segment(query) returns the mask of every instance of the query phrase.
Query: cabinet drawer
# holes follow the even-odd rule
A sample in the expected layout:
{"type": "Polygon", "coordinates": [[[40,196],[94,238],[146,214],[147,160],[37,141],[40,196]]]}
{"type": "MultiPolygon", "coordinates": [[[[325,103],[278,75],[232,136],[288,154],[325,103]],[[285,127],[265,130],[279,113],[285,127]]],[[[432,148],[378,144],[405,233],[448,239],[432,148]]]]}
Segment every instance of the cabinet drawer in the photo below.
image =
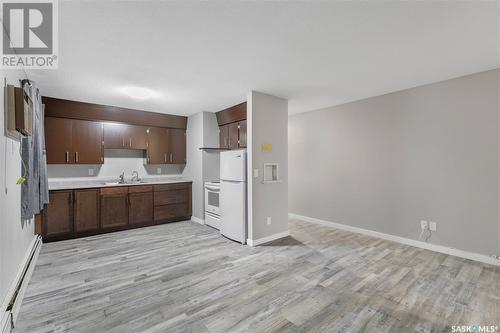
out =
{"type": "Polygon", "coordinates": [[[154,185],[154,191],[163,191],[181,189],[187,189],[189,185],[189,183],[176,183],[174,184],[162,184],[154,185]]]}
{"type": "Polygon", "coordinates": [[[157,221],[172,219],[177,218],[187,217],[188,213],[188,206],[187,202],[182,204],[174,204],[158,206],[154,206],[154,220],[157,221]]]}
{"type": "Polygon", "coordinates": [[[154,192],[154,206],[161,205],[181,203],[187,203],[188,199],[188,190],[186,189],[180,189],[178,190],[172,190],[166,191],[154,192]]]}
{"type": "Polygon", "coordinates": [[[153,190],[153,186],[151,185],[138,186],[140,185],[136,186],[130,186],[129,189],[129,193],[137,193],[152,192],[153,190]]]}
{"type": "Polygon", "coordinates": [[[121,187],[117,187],[101,188],[100,193],[102,195],[111,195],[128,194],[128,188],[127,186],[123,186],[121,187]]]}

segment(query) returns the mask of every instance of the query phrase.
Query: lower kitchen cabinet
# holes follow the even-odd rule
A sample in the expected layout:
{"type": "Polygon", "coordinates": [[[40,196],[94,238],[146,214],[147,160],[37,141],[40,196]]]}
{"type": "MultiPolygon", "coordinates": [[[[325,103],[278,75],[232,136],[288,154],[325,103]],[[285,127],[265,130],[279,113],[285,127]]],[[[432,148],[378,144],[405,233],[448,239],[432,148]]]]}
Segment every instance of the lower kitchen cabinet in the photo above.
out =
{"type": "Polygon", "coordinates": [[[154,220],[153,211],[153,191],[152,186],[138,186],[134,187],[129,187],[129,225],[138,225],[150,223],[154,220]]]}
{"type": "Polygon", "coordinates": [[[100,210],[100,201],[99,199],[100,193],[99,189],[87,189],[83,190],[74,190],[74,204],[73,208],[74,214],[74,230],[77,233],[97,231],[100,226],[99,224],[100,218],[99,214],[100,210]]]}
{"type": "Polygon", "coordinates": [[[83,189],[50,191],[50,203],[46,205],[41,215],[36,217],[42,226],[36,230],[41,232],[44,242],[81,237],[89,235],[109,232],[190,219],[192,207],[191,196],[191,182],[184,183],[110,187],[83,189]]]}
{"type": "Polygon", "coordinates": [[[190,219],[192,210],[191,203],[191,183],[182,183],[180,184],[170,184],[154,185],[154,219],[155,223],[162,223],[187,219],[190,219]]]}
{"type": "Polygon", "coordinates": [[[49,194],[49,198],[50,204],[46,205],[42,217],[42,233],[46,238],[70,237],[73,232],[73,191],[69,190],[70,191],[51,191],[49,194]]]}
{"type": "Polygon", "coordinates": [[[108,228],[123,227],[128,225],[128,208],[129,204],[128,197],[128,187],[113,187],[111,188],[101,188],[100,194],[101,226],[103,229],[108,228]]]}

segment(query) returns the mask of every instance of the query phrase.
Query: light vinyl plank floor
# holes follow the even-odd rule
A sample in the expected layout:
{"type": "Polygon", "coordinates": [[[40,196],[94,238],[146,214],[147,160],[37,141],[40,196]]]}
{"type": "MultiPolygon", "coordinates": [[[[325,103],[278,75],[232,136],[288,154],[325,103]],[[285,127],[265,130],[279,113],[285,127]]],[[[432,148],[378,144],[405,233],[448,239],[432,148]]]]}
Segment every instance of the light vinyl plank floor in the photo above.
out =
{"type": "Polygon", "coordinates": [[[224,238],[214,229],[191,222],[181,222],[53,243],[44,244],[22,305],[15,332],[39,333],[48,332],[299,332],[450,332],[450,325],[500,325],[500,268],[362,235],[299,221],[291,220],[290,225],[291,237],[258,247],[242,246],[224,238]]]}

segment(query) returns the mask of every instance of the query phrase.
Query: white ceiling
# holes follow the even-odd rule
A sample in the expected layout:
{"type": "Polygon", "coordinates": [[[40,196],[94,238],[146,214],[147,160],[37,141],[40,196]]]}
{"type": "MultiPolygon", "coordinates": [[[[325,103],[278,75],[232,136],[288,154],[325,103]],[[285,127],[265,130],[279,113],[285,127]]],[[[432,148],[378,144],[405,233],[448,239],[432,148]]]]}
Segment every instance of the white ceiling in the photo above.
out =
{"type": "Polygon", "coordinates": [[[303,112],[499,67],[499,2],[263,2],[180,2],[136,1],[130,2],[108,1],[90,2],[59,1],[59,70],[32,71],[31,77],[37,81],[44,95],[173,114],[188,115],[203,111],[217,111],[245,100],[248,91],[255,90],[289,99],[289,113],[303,112]],[[156,94],[144,100],[136,100],[123,93],[123,86],[137,86],[153,89],[156,94]]]}

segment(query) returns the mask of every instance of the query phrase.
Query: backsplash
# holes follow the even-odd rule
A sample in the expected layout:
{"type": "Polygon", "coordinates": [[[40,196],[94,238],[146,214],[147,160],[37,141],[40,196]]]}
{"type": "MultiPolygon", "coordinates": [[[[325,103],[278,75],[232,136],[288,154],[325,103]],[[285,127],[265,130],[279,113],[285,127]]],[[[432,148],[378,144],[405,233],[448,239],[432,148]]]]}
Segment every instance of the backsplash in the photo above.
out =
{"type": "Polygon", "coordinates": [[[185,165],[143,165],[143,151],[139,150],[115,149],[104,149],[104,164],[100,165],[48,165],[48,178],[80,178],[84,177],[88,178],[103,177],[117,177],[124,171],[127,178],[131,176],[132,171],[138,171],[140,177],[154,176],[159,175],[179,175],[183,173],[185,165]]]}

